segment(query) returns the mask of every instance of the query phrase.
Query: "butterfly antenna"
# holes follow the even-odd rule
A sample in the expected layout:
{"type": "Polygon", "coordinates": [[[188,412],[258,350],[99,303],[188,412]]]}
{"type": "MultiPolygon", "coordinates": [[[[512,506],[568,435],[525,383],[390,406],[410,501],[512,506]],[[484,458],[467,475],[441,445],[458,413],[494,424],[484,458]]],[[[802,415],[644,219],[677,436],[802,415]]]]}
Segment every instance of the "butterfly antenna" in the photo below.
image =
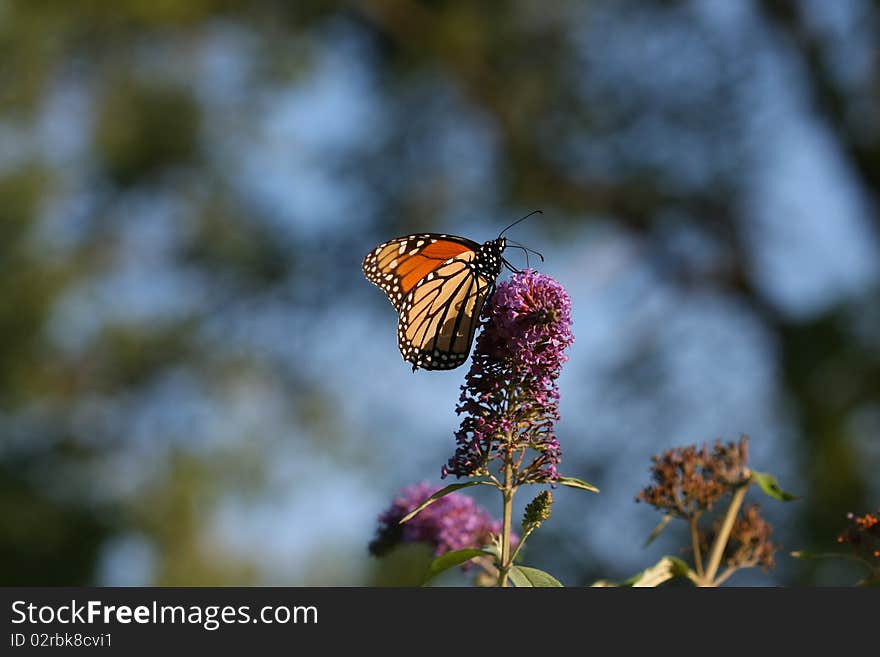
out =
{"type": "Polygon", "coordinates": [[[521,245],[511,241],[509,241],[509,247],[513,248],[517,248],[523,251],[525,255],[527,263],[527,269],[530,268],[529,256],[529,252],[526,248],[521,245]]]}
{"type": "Polygon", "coordinates": [[[540,258],[541,262],[544,262],[544,258],[542,254],[535,250],[529,248],[519,243],[512,240],[508,240],[509,244],[514,247],[522,249],[527,255],[527,261],[528,259],[528,252],[536,255],[540,258]]]}
{"type": "Polygon", "coordinates": [[[526,219],[531,216],[535,214],[543,214],[542,210],[535,210],[514,222],[508,226],[499,233],[499,238],[508,230],[526,219]]]}
{"type": "Polygon", "coordinates": [[[513,273],[522,273],[522,271],[513,266],[511,263],[504,258],[502,258],[502,262],[507,269],[513,273]]]}

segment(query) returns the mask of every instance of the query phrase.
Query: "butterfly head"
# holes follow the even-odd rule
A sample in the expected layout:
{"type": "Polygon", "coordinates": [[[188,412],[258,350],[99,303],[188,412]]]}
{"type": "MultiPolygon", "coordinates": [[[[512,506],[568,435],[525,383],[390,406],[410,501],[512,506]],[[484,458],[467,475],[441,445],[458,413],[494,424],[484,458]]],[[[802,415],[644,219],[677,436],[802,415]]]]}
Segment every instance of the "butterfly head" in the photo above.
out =
{"type": "Polygon", "coordinates": [[[477,253],[475,260],[475,265],[482,275],[493,281],[500,275],[502,267],[506,262],[503,257],[503,253],[507,245],[507,241],[505,237],[501,237],[488,241],[481,245],[477,253]]]}

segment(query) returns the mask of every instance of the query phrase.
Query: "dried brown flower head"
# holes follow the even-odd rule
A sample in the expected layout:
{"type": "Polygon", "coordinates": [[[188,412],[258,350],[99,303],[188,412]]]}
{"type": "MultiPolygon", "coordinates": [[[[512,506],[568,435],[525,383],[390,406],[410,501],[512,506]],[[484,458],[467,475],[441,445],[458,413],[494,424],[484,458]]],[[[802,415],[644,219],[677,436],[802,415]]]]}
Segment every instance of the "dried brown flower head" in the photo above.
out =
{"type": "MultiPolygon", "coordinates": [[[[761,514],[759,505],[755,504],[743,508],[734,523],[724,554],[725,565],[732,569],[758,566],[767,571],[775,567],[775,559],[774,554],[780,547],[771,542],[772,526],[764,520],[761,514]]],[[[720,530],[723,519],[719,518],[711,531],[702,533],[701,542],[707,546],[711,545],[720,530]]]]}
{"type": "Polygon", "coordinates": [[[669,450],[658,456],[653,456],[651,471],[654,484],[645,488],[636,497],[637,502],[643,501],[659,509],[678,517],[690,518],[709,508],[726,494],[749,479],[750,473],[746,465],[748,459],[747,438],[743,437],[739,442],[723,443],[717,440],[711,452],[706,444],[699,448],[694,445],[669,450]]]}

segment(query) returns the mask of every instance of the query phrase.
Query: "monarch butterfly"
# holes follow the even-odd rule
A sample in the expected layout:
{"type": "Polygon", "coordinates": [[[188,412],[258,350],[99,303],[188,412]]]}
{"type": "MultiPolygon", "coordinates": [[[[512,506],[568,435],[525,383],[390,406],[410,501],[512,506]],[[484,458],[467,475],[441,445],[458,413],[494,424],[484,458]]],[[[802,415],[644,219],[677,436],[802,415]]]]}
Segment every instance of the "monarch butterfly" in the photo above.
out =
{"type": "MultiPolygon", "coordinates": [[[[535,211],[508,226],[496,238],[481,245],[469,239],[447,234],[425,233],[402,236],[380,244],[364,258],[362,267],[366,278],[383,290],[399,314],[397,337],[399,350],[404,359],[412,364],[413,369],[448,370],[460,366],[468,356],[478,324],[483,304],[492,293],[503,265],[512,271],[518,271],[502,256],[508,244],[503,232],[540,210],[535,211]]],[[[536,253],[517,244],[517,248],[536,253]]]]}

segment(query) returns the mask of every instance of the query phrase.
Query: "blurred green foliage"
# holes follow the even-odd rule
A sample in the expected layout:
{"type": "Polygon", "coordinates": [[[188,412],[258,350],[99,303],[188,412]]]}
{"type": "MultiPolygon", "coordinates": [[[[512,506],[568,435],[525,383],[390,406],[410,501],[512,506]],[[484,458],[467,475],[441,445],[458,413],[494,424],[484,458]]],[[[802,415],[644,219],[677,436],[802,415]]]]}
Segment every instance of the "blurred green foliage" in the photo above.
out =
{"type": "Polygon", "coordinates": [[[100,508],[83,508],[80,504],[46,495],[43,489],[24,478],[14,463],[4,463],[0,485],[0,516],[3,520],[0,536],[0,557],[3,563],[3,584],[9,586],[46,586],[90,582],[101,543],[111,535],[100,508]]]}
{"type": "Polygon", "coordinates": [[[95,140],[96,152],[106,171],[107,176],[115,183],[122,186],[143,182],[144,177],[192,162],[197,158],[199,129],[199,110],[188,92],[168,85],[138,85],[124,79],[118,84],[110,84],[111,91],[104,100],[97,122],[95,140]]]}

